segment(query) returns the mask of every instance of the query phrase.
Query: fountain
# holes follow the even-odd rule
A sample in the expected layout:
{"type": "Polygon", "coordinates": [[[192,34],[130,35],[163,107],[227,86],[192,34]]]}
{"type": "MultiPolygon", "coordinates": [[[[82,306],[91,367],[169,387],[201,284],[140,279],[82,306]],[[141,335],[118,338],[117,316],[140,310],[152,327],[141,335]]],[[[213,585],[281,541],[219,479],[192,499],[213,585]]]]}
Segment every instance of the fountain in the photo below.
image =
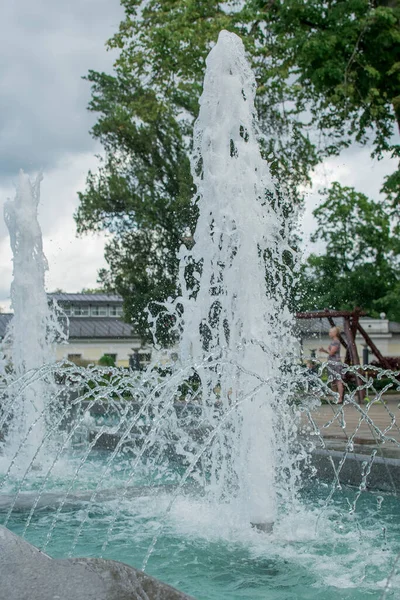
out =
{"type": "Polygon", "coordinates": [[[180,354],[182,363],[188,360],[204,364],[207,353],[224,362],[224,368],[206,367],[196,370],[201,382],[203,415],[211,424],[215,419],[215,390],[217,390],[223,410],[228,413],[230,405],[238,405],[216,435],[209,469],[212,474],[211,492],[217,501],[234,495],[249,521],[261,526],[273,522],[276,512],[275,471],[276,449],[285,447],[282,439],[276,440],[279,423],[284,417],[279,407],[287,407],[287,395],[291,388],[278,385],[284,366],[293,363],[295,343],[291,332],[293,324],[285,298],[290,277],[281,269],[286,256],[295,254],[288,240],[289,220],[283,220],[284,203],[279,197],[266,162],[261,156],[254,104],[256,88],[255,78],[245,57],[241,40],[227,32],[221,32],[218,43],[209,54],[199,116],[195,124],[192,169],[196,186],[199,217],[194,235],[194,245],[190,251],[183,246],[180,252],[180,283],[182,294],[175,302],[175,313],[179,305],[183,313],[180,334],[180,354]],[[262,384],[267,381],[268,394],[262,384]]]}
{"type": "MultiPolygon", "coordinates": [[[[223,31],[208,58],[199,117],[195,125],[192,163],[199,215],[192,246],[180,248],[179,296],[165,303],[163,312],[170,316],[181,344],[167,365],[154,363],[141,373],[94,366],[58,365],[37,350],[38,363],[32,364],[29,351],[7,379],[6,400],[0,406],[0,427],[18,433],[6,437],[0,464],[0,523],[58,559],[52,568],[59,572],[74,565],[90,565],[90,586],[101,557],[132,564],[200,599],[314,598],[332,599],[391,598],[400,588],[397,572],[400,537],[397,531],[399,511],[394,495],[368,490],[370,480],[392,466],[387,491],[396,491],[397,466],[375,448],[359,462],[356,452],[357,435],[365,424],[374,432],[377,447],[400,449],[395,409],[382,405],[389,421],[381,431],[370,416],[388,386],[399,390],[397,374],[381,373],[391,381],[378,393],[370,376],[359,375],[374,401],[364,409],[356,403],[356,390],[349,390],[345,406],[332,408],[322,429],[345,429],[350,407],[360,418],[340,451],[330,451],[312,412],[329,393],[320,376],[307,379],[297,364],[293,320],[287,306],[287,291],[293,280],[297,257],[290,244],[291,207],[272,180],[260,153],[254,107],[255,83],[239,37],[223,31]],[[315,477],[322,463],[326,479],[315,477]],[[344,474],[355,487],[342,486],[344,474]],[[86,563],[75,556],[98,557],[86,563]]],[[[24,219],[17,235],[10,229],[16,262],[39,258],[29,269],[38,274],[31,294],[22,285],[13,308],[37,300],[37,338],[31,341],[45,347],[44,264],[39,227],[23,228],[24,219]]],[[[26,179],[22,179],[16,209],[28,198],[38,199],[38,183],[31,189],[26,179]]],[[[81,581],[85,574],[79,569],[65,579],[81,581]]],[[[24,344],[23,333],[14,335],[15,348],[24,344]]],[[[102,567],[112,578],[116,572],[102,563],[102,567]]],[[[29,548],[26,560],[31,561],[34,551],[29,548]]],[[[8,208],[9,222],[16,212],[8,208]]],[[[157,318],[150,325],[157,331],[157,318]]],[[[4,536],[0,528],[0,549],[4,536]]]]}
{"type": "MultiPolygon", "coordinates": [[[[55,307],[50,308],[45,291],[45,273],[48,268],[42,245],[42,236],[37,214],[40,197],[40,174],[33,185],[28,176],[21,171],[19,177],[15,199],[6,201],[4,208],[5,221],[9,231],[11,248],[13,255],[13,280],[11,286],[11,305],[14,311],[14,317],[9,328],[5,343],[11,347],[11,362],[14,379],[22,381],[28,372],[55,361],[54,343],[58,340],[66,339],[66,334],[58,320],[60,313],[55,307]]],[[[26,387],[23,393],[17,393],[15,399],[11,393],[8,399],[12,407],[13,417],[10,422],[6,445],[8,458],[18,452],[18,465],[27,467],[31,462],[45,435],[46,424],[50,426],[51,409],[46,405],[55,390],[38,380],[26,387]]]]}

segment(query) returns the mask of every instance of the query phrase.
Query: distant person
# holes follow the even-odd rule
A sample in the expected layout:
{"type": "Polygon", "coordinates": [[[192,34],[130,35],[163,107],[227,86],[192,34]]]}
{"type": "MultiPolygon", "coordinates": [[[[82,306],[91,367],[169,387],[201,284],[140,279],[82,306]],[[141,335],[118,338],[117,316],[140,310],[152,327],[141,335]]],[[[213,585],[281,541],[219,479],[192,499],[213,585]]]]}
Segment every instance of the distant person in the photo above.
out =
{"type": "Polygon", "coordinates": [[[329,355],[328,362],[328,373],[332,379],[332,386],[337,388],[339,395],[339,404],[343,404],[344,392],[344,386],[342,377],[344,366],[340,357],[340,347],[341,345],[339,337],[340,332],[338,327],[332,327],[329,331],[329,336],[332,341],[328,347],[328,349],[321,347],[318,351],[326,353],[329,355]]]}

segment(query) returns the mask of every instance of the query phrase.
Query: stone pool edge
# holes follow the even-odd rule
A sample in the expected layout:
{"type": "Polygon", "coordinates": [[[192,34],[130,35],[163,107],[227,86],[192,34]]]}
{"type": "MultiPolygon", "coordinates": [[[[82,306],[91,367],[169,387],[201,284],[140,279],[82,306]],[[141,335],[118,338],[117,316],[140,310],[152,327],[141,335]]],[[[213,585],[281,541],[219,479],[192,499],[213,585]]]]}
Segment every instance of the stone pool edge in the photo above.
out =
{"type": "Polygon", "coordinates": [[[196,600],[185,594],[147,574],[121,562],[94,558],[53,559],[6,528],[0,525],[0,563],[1,585],[0,596],[9,600],[21,600],[25,598],[32,600],[68,600],[82,598],[86,600],[137,600],[142,597],[151,600],[196,600]]]}
{"type": "Polygon", "coordinates": [[[344,456],[344,450],[320,449],[314,449],[311,453],[306,472],[309,476],[318,478],[323,480],[332,481],[335,479],[335,469],[340,483],[359,487],[365,477],[365,485],[367,490],[379,490],[397,495],[400,494],[400,459],[358,452],[348,452],[339,472],[338,468],[344,456]]]}

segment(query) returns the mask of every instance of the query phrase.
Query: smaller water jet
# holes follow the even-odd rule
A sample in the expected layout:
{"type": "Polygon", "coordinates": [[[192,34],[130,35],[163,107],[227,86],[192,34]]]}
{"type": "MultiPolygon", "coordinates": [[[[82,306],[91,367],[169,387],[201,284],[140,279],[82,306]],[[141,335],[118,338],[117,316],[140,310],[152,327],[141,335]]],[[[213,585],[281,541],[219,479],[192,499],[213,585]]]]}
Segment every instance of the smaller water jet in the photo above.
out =
{"type": "Polygon", "coordinates": [[[14,314],[5,339],[5,345],[10,347],[11,371],[14,382],[19,380],[24,391],[18,390],[14,400],[8,397],[8,402],[12,403],[12,414],[8,424],[8,432],[4,446],[5,455],[11,456],[18,451],[18,465],[27,467],[42,444],[51,415],[51,410],[48,405],[55,388],[48,384],[44,385],[39,378],[30,385],[26,385],[23,378],[30,372],[55,362],[55,342],[66,340],[66,332],[59,320],[59,313],[56,308],[49,306],[45,289],[45,274],[48,269],[48,263],[43,251],[42,234],[38,219],[41,173],[32,184],[29,177],[21,171],[18,180],[15,198],[6,202],[4,206],[4,218],[9,231],[10,243],[13,255],[13,280],[11,286],[11,304],[14,314]]]}

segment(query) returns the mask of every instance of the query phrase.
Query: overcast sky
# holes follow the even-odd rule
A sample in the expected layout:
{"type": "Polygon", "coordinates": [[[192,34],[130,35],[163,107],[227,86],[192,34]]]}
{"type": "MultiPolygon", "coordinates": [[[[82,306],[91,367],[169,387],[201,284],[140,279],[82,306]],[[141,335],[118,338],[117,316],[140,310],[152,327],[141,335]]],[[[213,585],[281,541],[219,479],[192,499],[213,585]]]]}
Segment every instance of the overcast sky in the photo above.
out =
{"type": "MultiPolygon", "coordinates": [[[[60,288],[72,293],[96,285],[97,270],[105,264],[103,258],[104,236],[87,236],[77,239],[73,215],[78,203],[77,191],[83,190],[87,171],[96,168],[97,161],[94,155],[101,150],[88,133],[96,118],[86,110],[90,95],[90,85],[81,79],[89,69],[111,72],[116,55],[106,51],[104,42],[116,32],[123,13],[118,0],[20,0],[13,2],[9,0],[0,3],[0,155],[0,200],[2,205],[7,198],[13,197],[18,173],[21,168],[33,175],[41,168],[44,172],[39,210],[39,218],[43,234],[44,250],[50,266],[46,285],[49,291],[60,288]]],[[[338,159],[332,159],[320,167],[314,176],[315,188],[326,185],[334,179],[345,185],[351,185],[377,199],[384,175],[394,169],[389,160],[374,162],[368,159],[369,149],[353,148],[338,159]]],[[[7,310],[9,303],[9,291],[12,275],[12,263],[7,230],[0,215],[0,306],[7,310]]],[[[306,239],[313,228],[311,214],[318,201],[318,193],[308,195],[302,226],[306,239]]]]}
{"type": "MultiPolygon", "coordinates": [[[[111,71],[116,55],[106,51],[105,43],[117,30],[124,13],[118,0],[19,0],[14,2],[10,1],[0,2],[0,143],[0,200],[2,205],[7,198],[15,195],[15,184],[20,168],[33,175],[41,168],[44,172],[39,210],[39,217],[44,239],[44,250],[50,266],[46,287],[51,290],[59,287],[71,292],[96,285],[97,271],[104,263],[103,256],[104,238],[100,236],[87,236],[77,240],[73,214],[78,204],[77,191],[83,190],[88,168],[95,169],[97,162],[94,156],[100,149],[88,133],[96,117],[86,110],[90,96],[90,84],[82,79],[89,69],[111,71]]],[[[12,275],[12,266],[7,229],[0,215],[0,306],[6,307],[12,275]]]]}

